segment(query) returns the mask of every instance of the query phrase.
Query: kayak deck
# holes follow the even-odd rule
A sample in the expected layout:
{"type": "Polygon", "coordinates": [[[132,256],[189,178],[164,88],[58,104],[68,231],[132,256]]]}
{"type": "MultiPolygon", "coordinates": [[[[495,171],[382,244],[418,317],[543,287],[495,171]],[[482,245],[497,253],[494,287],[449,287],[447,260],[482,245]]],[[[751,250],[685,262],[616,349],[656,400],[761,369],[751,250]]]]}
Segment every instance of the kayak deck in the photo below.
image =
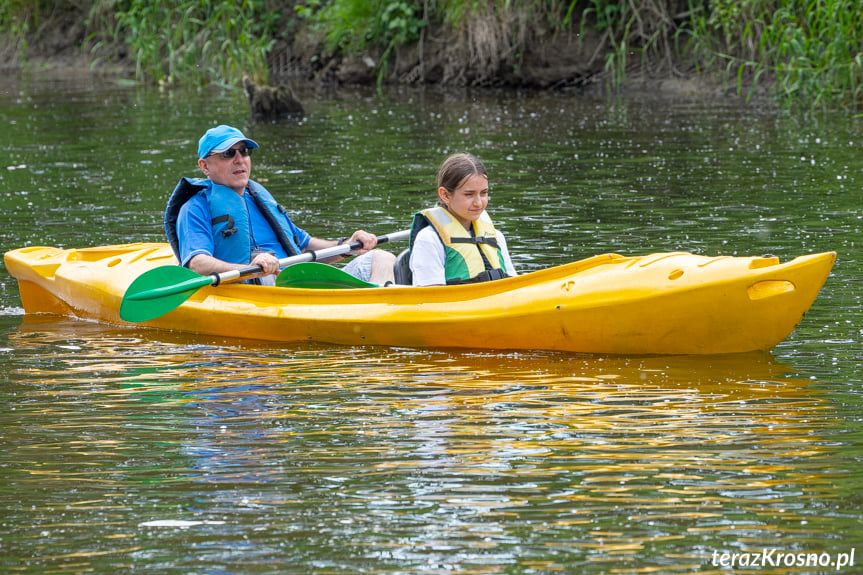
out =
{"type": "MultiPolygon", "coordinates": [[[[676,252],[627,257],[613,253],[493,282],[447,287],[401,287],[329,290],[253,286],[237,284],[201,288],[178,308],[142,325],[212,335],[286,342],[315,341],[339,344],[500,349],[540,349],[609,354],[719,354],[771,349],[790,334],[814,301],[835,262],[835,252],[807,255],[782,263],[775,257],[712,257],[676,252]]],[[[52,313],[123,325],[118,311],[126,289],[138,275],[161,265],[177,265],[168,244],[153,243],[64,250],[51,247],[27,247],[5,253],[6,268],[17,280],[26,313],[52,313]]]]}

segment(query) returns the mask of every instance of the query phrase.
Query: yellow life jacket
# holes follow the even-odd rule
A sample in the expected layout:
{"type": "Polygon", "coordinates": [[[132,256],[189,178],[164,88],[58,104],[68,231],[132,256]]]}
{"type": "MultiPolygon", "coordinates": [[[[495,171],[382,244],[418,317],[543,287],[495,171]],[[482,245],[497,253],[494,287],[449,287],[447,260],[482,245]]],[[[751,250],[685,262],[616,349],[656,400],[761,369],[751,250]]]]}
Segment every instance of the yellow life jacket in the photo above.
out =
{"type": "Polygon", "coordinates": [[[499,247],[494,226],[488,214],[484,211],[478,220],[472,223],[472,234],[443,207],[435,207],[418,212],[414,218],[411,237],[411,247],[418,232],[423,228],[432,225],[444,244],[446,253],[445,270],[445,278],[448,285],[463,283],[469,283],[499,279],[506,277],[502,251],[499,247]]]}

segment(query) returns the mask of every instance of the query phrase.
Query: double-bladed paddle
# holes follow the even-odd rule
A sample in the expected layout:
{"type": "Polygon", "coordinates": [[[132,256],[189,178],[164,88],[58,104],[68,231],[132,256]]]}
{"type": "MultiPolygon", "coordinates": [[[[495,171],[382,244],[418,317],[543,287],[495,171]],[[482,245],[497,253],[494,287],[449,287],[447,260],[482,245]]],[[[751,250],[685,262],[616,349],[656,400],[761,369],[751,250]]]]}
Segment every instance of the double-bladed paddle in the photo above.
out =
{"type": "MultiPolygon", "coordinates": [[[[254,275],[263,271],[260,266],[255,265],[239,269],[205,276],[181,266],[162,266],[145,272],[133,281],[124,294],[120,307],[120,316],[123,320],[131,322],[141,322],[157,318],[177,308],[202,287],[235,281],[241,278],[254,275]]],[[[324,260],[362,248],[362,242],[352,242],[280,259],[279,266],[283,268],[297,263],[324,260]]],[[[406,239],[410,236],[410,229],[377,237],[378,245],[406,239]]],[[[373,284],[362,283],[367,285],[356,287],[368,287],[373,284]]]]}

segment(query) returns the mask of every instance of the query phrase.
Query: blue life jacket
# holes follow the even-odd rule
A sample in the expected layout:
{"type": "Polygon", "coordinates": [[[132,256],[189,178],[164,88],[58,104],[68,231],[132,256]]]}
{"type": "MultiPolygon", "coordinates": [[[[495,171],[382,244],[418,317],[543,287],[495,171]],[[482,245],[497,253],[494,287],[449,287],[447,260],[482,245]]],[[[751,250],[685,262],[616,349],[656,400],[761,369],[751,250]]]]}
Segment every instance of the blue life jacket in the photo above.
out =
{"type": "MultiPolygon", "coordinates": [[[[167,237],[176,257],[180,261],[179,246],[176,225],[181,207],[191,198],[198,194],[203,194],[207,200],[212,218],[211,222],[214,244],[214,257],[232,263],[249,264],[252,248],[249,217],[244,198],[231,189],[214,183],[208,179],[183,177],[179,182],[169,199],[165,215],[165,226],[167,237]]],[[[270,225],[287,255],[292,256],[300,254],[299,240],[292,235],[286,211],[262,185],[250,180],[246,191],[255,202],[258,208],[270,225]]]]}

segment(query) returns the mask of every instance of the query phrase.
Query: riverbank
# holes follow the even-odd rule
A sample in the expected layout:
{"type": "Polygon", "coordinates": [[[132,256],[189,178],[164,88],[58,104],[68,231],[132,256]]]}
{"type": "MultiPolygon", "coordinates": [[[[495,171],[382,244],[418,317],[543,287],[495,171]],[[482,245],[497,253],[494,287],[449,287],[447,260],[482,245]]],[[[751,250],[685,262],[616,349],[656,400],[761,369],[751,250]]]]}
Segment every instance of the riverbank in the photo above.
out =
{"type": "Polygon", "coordinates": [[[737,2],[724,1],[694,6],[685,1],[619,3],[593,0],[585,6],[563,2],[435,2],[332,0],[307,4],[284,0],[263,0],[259,3],[199,2],[180,0],[148,9],[136,2],[49,3],[29,0],[20,5],[52,6],[37,18],[25,9],[0,8],[0,66],[8,70],[23,66],[75,65],[95,69],[118,69],[133,72],[138,81],[162,86],[219,84],[238,86],[246,73],[257,82],[323,85],[431,85],[556,90],[623,91],[663,90],[734,95],[748,99],[768,95],[788,105],[857,108],[863,101],[863,61],[857,47],[863,42],[863,9],[852,0],[831,0],[810,10],[752,0],[742,9],[737,2]]]}
{"type": "MultiPolygon", "coordinates": [[[[456,64],[447,56],[443,39],[429,42],[424,49],[401,50],[396,55],[392,71],[381,80],[377,68],[381,54],[373,52],[352,55],[323,53],[311,45],[279,43],[267,58],[268,76],[270,84],[287,84],[306,87],[331,86],[374,85],[379,82],[388,85],[465,85],[537,90],[558,90],[597,93],[611,90],[621,93],[649,92],[695,96],[735,95],[733,87],[716,74],[662,70],[650,72],[632,67],[622,85],[613,86],[609,73],[596,64],[597,45],[569,37],[538,46],[525,53],[517,75],[512,69],[482,76],[467,69],[457,70],[456,64]]],[[[48,32],[28,42],[23,51],[7,42],[0,50],[0,70],[10,74],[31,70],[49,70],[73,73],[95,73],[135,78],[137,64],[121,49],[115,49],[117,56],[95,60],[86,45],[86,38],[82,29],[68,34],[48,32]]],[[[757,91],[762,98],[767,90],[763,88],[757,91]]]]}
{"type": "Polygon", "coordinates": [[[730,89],[718,75],[712,73],[700,74],[684,61],[670,66],[634,62],[628,67],[620,83],[604,65],[609,56],[608,49],[594,33],[586,36],[570,32],[559,34],[542,42],[526,44],[517,61],[507,63],[493,59],[487,55],[498,51],[490,47],[454,47],[454,39],[443,33],[397,50],[381,74],[382,50],[370,49],[357,54],[329,53],[316,45],[304,44],[301,40],[277,46],[268,60],[270,80],[274,82],[309,82],[328,85],[356,84],[423,85],[496,87],[541,90],[629,91],[654,90],[677,92],[724,93],[730,89]]]}

